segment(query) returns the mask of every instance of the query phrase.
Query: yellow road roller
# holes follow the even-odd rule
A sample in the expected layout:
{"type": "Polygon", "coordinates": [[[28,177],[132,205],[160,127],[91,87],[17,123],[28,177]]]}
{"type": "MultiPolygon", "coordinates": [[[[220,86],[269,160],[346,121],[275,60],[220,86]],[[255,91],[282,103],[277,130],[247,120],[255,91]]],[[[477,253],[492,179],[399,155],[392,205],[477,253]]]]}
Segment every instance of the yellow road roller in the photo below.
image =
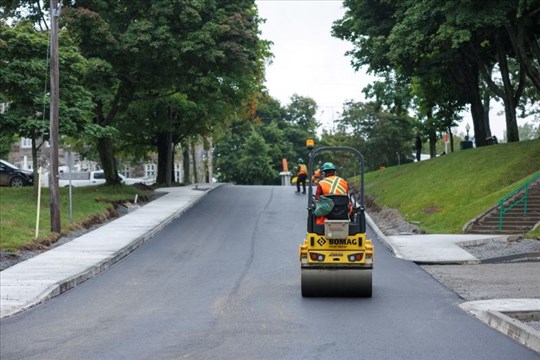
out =
{"type": "MultiPolygon", "coordinates": [[[[308,140],[307,145],[309,152],[308,172],[309,170],[307,235],[299,248],[299,258],[301,265],[301,291],[303,297],[372,297],[372,273],[374,262],[374,248],[371,241],[366,238],[366,228],[364,204],[364,160],[362,155],[357,149],[350,147],[322,147],[314,148],[312,141],[308,140]],[[324,154],[325,159],[329,158],[339,163],[339,155],[345,152],[349,154],[349,158],[353,158],[359,174],[354,177],[354,185],[349,187],[349,193],[345,195],[325,195],[332,200],[333,206],[331,212],[322,218],[317,219],[316,212],[317,201],[313,193],[313,188],[311,183],[314,159],[324,154]]],[[[348,174],[344,171],[338,170],[338,175],[343,178],[348,174]]]]}

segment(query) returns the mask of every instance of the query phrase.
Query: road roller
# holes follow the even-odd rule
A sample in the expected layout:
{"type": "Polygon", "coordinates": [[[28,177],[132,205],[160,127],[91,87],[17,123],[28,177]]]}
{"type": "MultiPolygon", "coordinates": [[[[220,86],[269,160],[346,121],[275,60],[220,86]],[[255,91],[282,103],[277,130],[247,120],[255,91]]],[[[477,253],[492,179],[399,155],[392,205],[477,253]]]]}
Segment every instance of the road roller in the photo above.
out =
{"type": "MultiPolygon", "coordinates": [[[[366,238],[366,228],[364,202],[364,160],[362,155],[357,149],[350,147],[322,147],[314,148],[312,140],[307,140],[307,147],[309,151],[308,173],[308,205],[307,234],[299,249],[299,257],[301,265],[301,292],[303,297],[372,297],[372,273],[374,262],[374,248],[371,241],[366,238]],[[353,155],[357,162],[358,176],[354,177],[354,186],[349,181],[349,195],[327,195],[333,202],[333,210],[322,219],[315,216],[316,202],[311,183],[314,159],[322,154],[327,152],[340,154],[345,152],[353,155]]],[[[338,166],[337,175],[344,178],[343,172],[338,166]]],[[[337,159],[335,154],[332,159],[337,159]]]]}

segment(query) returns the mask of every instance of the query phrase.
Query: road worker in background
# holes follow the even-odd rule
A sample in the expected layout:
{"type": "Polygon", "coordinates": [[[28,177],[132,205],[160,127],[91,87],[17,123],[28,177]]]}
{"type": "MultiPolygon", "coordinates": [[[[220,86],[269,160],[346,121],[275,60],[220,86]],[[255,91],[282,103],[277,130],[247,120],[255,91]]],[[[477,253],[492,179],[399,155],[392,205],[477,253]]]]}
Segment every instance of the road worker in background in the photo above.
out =
{"type": "Polygon", "coordinates": [[[307,167],[304,162],[302,158],[298,158],[297,175],[297,179],[296,183],[297,189],[296,193],[300,193],[300,185],[302,185],[302,190],[303,188],[302,194],[306,194],[306,181],[308,173],[307,171],[307,167]]]}

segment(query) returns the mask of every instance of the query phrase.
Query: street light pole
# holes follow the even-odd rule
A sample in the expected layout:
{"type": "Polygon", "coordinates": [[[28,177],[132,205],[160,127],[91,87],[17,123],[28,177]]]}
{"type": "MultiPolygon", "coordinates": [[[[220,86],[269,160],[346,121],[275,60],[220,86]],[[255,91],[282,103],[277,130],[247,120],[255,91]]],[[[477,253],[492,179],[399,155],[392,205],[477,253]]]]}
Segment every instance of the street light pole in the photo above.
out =
{"type": "Polygon", "coordinates": [[[50,168],[49,175],[50,197],[50,206],[51,232],[61,233],[59,201],[58,169],[58,149],[59,109],[59,71],[58,48],[58,23],[59,15],[58,0],[50,0],[51,43],[51,59],[50,76],[51,80],[50,97],[50,168]]]}

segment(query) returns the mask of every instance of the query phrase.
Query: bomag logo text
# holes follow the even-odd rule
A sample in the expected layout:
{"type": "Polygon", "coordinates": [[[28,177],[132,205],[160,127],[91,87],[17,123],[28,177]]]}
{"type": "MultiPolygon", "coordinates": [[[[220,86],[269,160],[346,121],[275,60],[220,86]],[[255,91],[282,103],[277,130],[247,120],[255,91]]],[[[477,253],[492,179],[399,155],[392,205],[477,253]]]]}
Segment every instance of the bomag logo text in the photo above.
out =
{"type": "Polygon", "coordinates": [[[329,244],[332,245],[358,245],[358,243],[356,239],[329,239],[329,244]]]}

